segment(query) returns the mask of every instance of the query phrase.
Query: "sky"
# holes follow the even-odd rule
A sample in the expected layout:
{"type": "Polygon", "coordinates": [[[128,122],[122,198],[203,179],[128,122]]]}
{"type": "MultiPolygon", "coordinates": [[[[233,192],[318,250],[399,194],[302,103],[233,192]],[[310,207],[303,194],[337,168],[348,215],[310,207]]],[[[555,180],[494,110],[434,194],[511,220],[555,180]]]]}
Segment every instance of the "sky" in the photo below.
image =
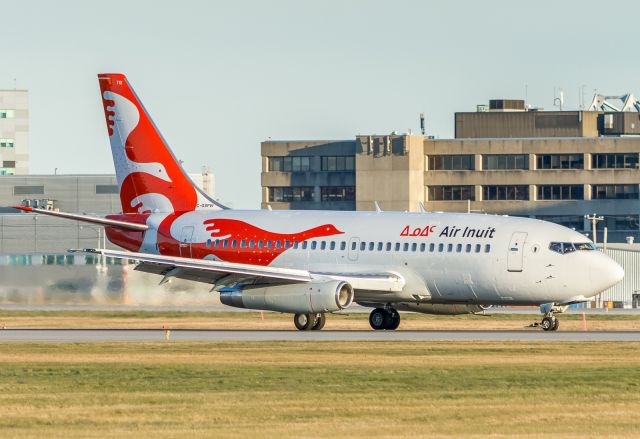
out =
{"type": "Polygon", "coordinates": [[[472,110],[494,98],[526,99],[529,104],[554,110],[554,90],[564,89],[566,109],[578,108],[582,93],[589,102],[595,90],[604,94],[640,93],[640,59],[635,28],[640,16],[640,2],[627,0],[610,3],[589,0],[524,2],[495,0],[475,1],[332,1],[131,1],[12,1],[2,0],[0,89],[29,89],[30,109],[30,171],[38,173],[114,173],[96,76],[100,72],[124,72],[172,149],[188,172],[199,172],[207,165],[216,177],[216,198],[237,208],[260,208],[260,142],[269,139],[352,139],[359,134],[387,134],[393,131],[419,133],[419,113],[425,112],[428,134],[441,138],[453,137],[453,113],[472,110]]]}

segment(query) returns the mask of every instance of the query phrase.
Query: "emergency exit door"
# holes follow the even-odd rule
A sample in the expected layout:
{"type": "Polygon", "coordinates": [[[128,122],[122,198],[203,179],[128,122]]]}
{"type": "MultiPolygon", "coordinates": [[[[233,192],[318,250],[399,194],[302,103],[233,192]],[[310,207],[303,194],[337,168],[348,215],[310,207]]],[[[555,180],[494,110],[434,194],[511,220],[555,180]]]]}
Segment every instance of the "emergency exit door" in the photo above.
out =
{"type": "Polygon", "coordinates": [[[507,264],[507,270],[511,272],[519,272],[523,271],[523,267],[524,245],[526,240],[527,234],[526,232],[514,232],[511,238],[508,251],[507,264]]]}

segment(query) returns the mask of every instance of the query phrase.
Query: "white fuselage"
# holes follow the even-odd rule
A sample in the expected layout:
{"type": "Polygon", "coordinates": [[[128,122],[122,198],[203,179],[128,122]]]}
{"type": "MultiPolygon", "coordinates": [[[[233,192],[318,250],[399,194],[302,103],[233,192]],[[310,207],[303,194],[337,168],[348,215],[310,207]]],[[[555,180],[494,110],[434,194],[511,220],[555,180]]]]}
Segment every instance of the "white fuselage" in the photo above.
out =
{"type": "MultiPolygon", "coordinates": [[[[604,254],[596,250],[585,236],[562,226],[534,219],[478,214],[438,213],[293,211],[245,211],[233,210],[211,211],[202,210],[185,213],[171,225],[171,236],[181,242],[186,257],[191,245],[212,249],[205,258],[226,260],[230,252],[259,254],[266,251],[266,243],[253,242],[250,229],[247,235],[225,235],[225,230],[216,230],[216,236],[202,224],[206,221],[237,220],[281,236],[329,224],[343,233],[286,243],[287,248],[270,262],[269,266],[304,269],[314,273],[348,273],[361,274],[390,272],[402,276],[406,282],[401,292],[385,292],[356,289],[356,300],[360,302],[413,302],[499,304],[521,304],[564,303],[584,301],[617,283],[624,276],[621,267],[604,254]],[[592,248],[562,253],[551,249],[552,243],[581,243],[592,248]],[[217,251],[216,237],[229,240],[227,249],[217,251]],[[184,234],[185,227],[194,227],[193,233],[184,234]]],[[[147,243],[147,250],[152,249],[152,243],[147,243]]],[[[147,224],[154,223],[152,215],[147,224]]],[[[286,246],[283,238],[279,246],[286,246]]]]}

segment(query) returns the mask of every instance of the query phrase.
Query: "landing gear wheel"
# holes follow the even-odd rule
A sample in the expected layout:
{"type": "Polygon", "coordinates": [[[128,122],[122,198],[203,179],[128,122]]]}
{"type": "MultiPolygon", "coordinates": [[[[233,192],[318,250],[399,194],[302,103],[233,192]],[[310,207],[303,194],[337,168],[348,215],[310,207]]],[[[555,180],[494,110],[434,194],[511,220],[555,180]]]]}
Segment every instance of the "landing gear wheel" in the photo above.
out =
{"type": "Polygon", "coordinates": [[[398,311],[394,309],[390,309],[391,321],[391,323],[387,329],[391,330],[395,330],[399,327],[401,319],[398,311]]]}
{"type": "Polygon", "coordinates": [[[311,314],[294,314],[294,324],[298,330],[310,330],[314,326],[315,322],[315,315],[311,314]]]}
{"type": "Polygon", "coordinates": [[[320,313],[315,315],[315,321],[312,327],[310,328],[313,330],[321,330],[324,326],[326,322],[326,317],[324,313],[320,313]]]}
{"type": "Polygon", "coordinates": [[[554,317],[554,324],[552,328],[552,331],[554,331],[558,330],[560,324],[559,319],[558,319],[554,317]]]}
{"type": "Polygon", "coordinates": [[[544,331],[549,331],[554,330],[554,326],[557,325],[557,319],[548,316],[543,318],[541,323],[540,325],[544,331]]]}
{"type": "Polygon", "coordinates": [[[370,314],[369,318],[369,322],[373,330],[381,330],[386,329],[388,325],[388,321],[391,321],[389,314],[385,309],[381,308],[375,308],[370,314]]]}

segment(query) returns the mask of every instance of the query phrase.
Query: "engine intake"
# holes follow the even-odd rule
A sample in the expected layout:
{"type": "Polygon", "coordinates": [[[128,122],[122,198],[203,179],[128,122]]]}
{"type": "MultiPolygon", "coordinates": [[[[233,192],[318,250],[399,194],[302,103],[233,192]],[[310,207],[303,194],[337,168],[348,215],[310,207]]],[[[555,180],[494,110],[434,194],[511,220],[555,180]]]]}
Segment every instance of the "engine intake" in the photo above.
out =
{"type": "Polygon", "coordinates": [[[220,291],[220,299],[223,304],[239,308],[306,314],[313,313],[335,312],[347,308],[352,304],[354,297],[354,290],[348,282],[331,280],[332,281],[318,281],[288,285],[254,288],[248,287],[241,290],[227,291],[220,291]]]}

